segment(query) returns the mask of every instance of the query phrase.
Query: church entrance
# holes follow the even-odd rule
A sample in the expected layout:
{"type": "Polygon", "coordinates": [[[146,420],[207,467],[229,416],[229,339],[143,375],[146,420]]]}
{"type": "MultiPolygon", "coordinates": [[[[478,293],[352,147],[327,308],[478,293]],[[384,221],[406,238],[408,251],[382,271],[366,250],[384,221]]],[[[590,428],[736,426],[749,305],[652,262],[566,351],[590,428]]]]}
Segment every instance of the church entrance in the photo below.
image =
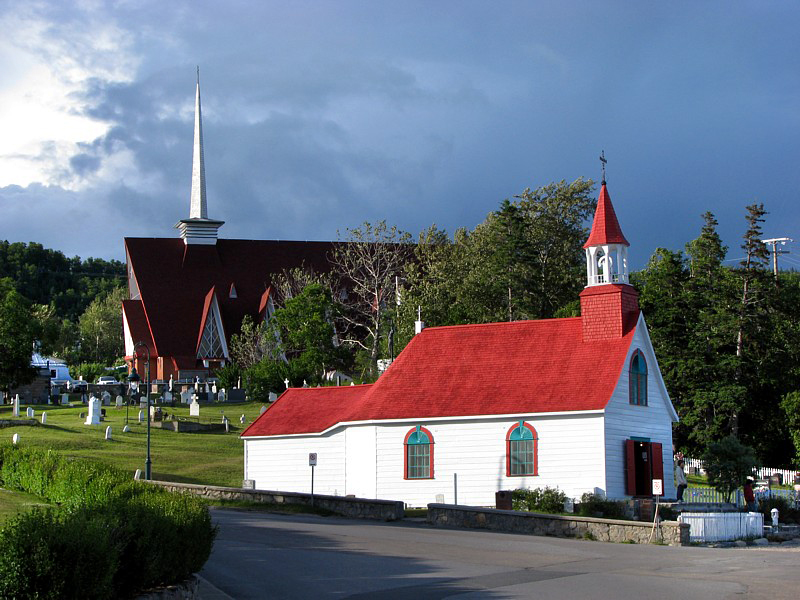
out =
{"type": "Polygon", "coordinates": [[[639,439],[625,440],[626,472],[626,494],[633,496],[653,496],[653,479],[663,480],[663,467],[662,444],[639,439]]]}

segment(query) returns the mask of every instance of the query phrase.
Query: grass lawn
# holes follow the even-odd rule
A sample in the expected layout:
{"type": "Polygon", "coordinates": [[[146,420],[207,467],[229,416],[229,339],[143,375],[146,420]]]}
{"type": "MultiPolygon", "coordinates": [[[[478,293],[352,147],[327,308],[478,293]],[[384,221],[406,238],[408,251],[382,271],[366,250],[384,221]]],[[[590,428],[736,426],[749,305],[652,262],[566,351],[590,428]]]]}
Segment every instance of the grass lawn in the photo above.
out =
{"type": "Polygon", "coordinates": [[[34,506],[45,506],[48,504],[40,498],[36,496],[22,492],[0,489],[0,524],[10,518],[21,512],[29,510],[34,506]]]}
{"type": "MultiPolygon", "coordinates": [[[[126,410],[106,405],[106,419],[99,425],[84,425],[79,415],[88,412],[88,407],[79,403],[74,408],[51,405],[32,405],[37,423],[33,426],[11,425],[0,430],[0,442],[9,443],[16,432],[20,437],[20,445],[55,449],[63,455],[81,459],[93,459],[108,463],[132,474],[138,469],[144,470],[146,450],[146,423],[138,423],[139,407],[129,407],[129,433],[122,433],[126,417],[126,410]],[[108,425],[112,426],[112,440],[107,441],[103,438],[108,425]],[[41,425],[41,411],[47,411],[47,425],[41,425]]],[[[230,433],[178,433],[151,427],[152,479],[189,483],[240,487],[243,479],[243,443],[238,436],[246,425],[240,425],[240,417],[243,413],[248,424],[260,415],[262,403],[250,403],[200,404],[200,422],[220,424],[223,414],[230,420],[230,433]]],[[[2,405],[0,409],[0,419],[26,420],[25,413],[27,406],[20,406],[20,419],[13,419],[11,405],[2,405]]],[[[189,418],[189,406],[162,407],[167,413],[189,418]]]]}

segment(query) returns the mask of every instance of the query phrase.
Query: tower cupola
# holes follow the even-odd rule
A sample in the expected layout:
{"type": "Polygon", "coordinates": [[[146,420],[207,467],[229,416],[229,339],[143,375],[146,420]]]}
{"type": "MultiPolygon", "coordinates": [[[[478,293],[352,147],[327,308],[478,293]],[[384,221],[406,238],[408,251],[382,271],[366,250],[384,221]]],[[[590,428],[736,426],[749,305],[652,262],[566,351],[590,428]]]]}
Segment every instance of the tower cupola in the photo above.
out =
{"type": "Polygon", "coordinates": [[[622,231],[618,221],[604,179],[601,189],[590,235],[583,247],[586,253],[587,275],[587,286],[605,285],[611,283],[628,284],[628,259],[627,252],[629,245],[622,231]]]}

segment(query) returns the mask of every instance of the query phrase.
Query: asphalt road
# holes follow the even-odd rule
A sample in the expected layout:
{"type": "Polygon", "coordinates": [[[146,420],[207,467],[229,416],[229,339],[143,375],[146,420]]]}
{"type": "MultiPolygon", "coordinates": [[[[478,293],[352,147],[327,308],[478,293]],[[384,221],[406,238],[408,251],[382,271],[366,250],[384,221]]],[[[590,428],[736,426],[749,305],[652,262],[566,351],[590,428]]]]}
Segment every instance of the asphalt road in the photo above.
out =
{"type": "Polygon", "coordinates": [[[211,558],[200,574],[203,600],[365,598],[430,600],[455,597],[462,599],[594,599],[625,598],[669,600],[684,599],[763,598],[771,600],[800,597],[800,548],[725,548],[644,546],[561,539],[471,530],[437,529],[421,523],[380,523],[331,517],[291,516],[217,509],[211,514],[220,528],[211,558]]]}

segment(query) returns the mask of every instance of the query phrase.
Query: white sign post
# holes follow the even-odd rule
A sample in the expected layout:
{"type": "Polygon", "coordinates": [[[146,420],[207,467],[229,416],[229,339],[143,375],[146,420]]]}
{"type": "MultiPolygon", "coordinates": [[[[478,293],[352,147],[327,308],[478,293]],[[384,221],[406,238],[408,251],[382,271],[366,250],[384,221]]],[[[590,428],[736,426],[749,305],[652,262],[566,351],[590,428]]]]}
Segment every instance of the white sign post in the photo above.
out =
{"type": "Polygon", "coordinates": [[[652,485],[653,495],[659,496],[663,496],[663,479],[652,479],[652,485]]]}
{"type": "Polygon", "coordinates": [[[317,464],[317,453],[309,453],[309,464],[311,468],[311,506],[314,507],[314,469],[317,464]]]}

